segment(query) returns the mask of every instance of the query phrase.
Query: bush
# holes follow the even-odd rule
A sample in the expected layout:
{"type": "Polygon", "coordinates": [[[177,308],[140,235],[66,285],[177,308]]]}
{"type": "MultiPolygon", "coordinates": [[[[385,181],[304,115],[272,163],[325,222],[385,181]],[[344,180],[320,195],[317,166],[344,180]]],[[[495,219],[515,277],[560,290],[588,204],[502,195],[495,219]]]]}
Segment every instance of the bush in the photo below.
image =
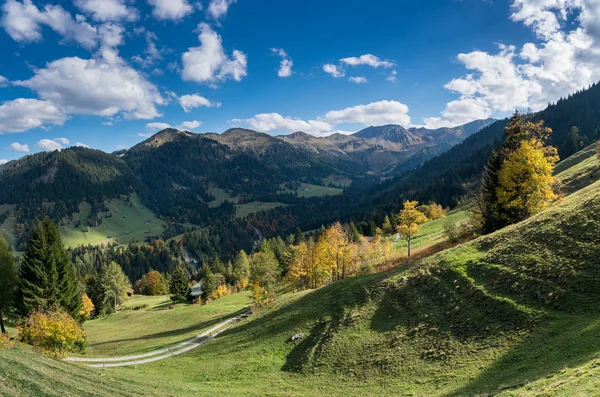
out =
{"type": "Polygon", "coordinates": [[[25,343],[32,345],[43,353],[56,358],[64,357],[68,352],[83,352],[85,349],[85,334],[77,322],[65,312],[61,311],[39,311],[35,310],[24,321],[20,322],[17,326],[21,340],[25,343]]]}
{"type": "Polygon", "coordinates": [[[10,338],[8,334],[6,334],[0,333],[0,349],[12,349],[14,346],[15,341],[10,338]]]}

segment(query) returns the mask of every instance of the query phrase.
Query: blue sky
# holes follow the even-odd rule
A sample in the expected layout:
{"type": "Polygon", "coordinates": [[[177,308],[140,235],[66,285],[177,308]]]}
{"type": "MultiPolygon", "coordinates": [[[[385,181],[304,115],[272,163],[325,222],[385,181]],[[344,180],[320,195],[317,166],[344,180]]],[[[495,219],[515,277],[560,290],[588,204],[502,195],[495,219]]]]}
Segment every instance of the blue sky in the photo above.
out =
{"type": "Polygon", "coordinates": [[[433,128],[462,124],[479,118],[504,116],[516,108],[538,109],[600,79],[600,7],[596,0],[435,0],[429,1],[365,0],[258,0],[1,0],[0,43],[4,59],[0,65],[0,163],[26,154],[80,144],[107,151],[128,147],[168,125],[197,132],[222,132],[236,125],[274,134],[288,133],[299,130],[321,136],[337,132],[350,133],[370,125],[397,123],[406,127],[424,125],[433,128]]]}

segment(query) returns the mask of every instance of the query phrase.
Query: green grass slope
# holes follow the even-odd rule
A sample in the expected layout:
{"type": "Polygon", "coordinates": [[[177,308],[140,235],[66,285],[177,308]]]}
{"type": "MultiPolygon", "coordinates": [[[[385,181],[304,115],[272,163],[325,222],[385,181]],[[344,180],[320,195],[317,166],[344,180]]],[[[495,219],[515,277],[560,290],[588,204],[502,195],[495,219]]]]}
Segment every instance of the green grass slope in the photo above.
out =
{"type": "MultiPolygon", "coordinates": [[[[181,394],[226,395],[424,395],[456,396],[490,394],[518,395],[518,391],[540,386],[567,369],[588,365],[600,355],[600,181],[567,198],[563,204],[522,223],[391,272],[349,279],[317,290],[284,296],[274,305],[197,351],[162,362],[127,371],[133,379],[154,379],[166,388],[173,388],[181,394]],[[288,339],[296,333],[302,333],[305,339],[295,344],[288,339]]],[[[588,385],[582,381],[580,395],[588,385]]]]}
{"type": "Polygon", "coordinates": [[[87,348],[86,355],[93,357],[107,357],[143,353],[175,344],[199,334],[203,331],[230,317],[247,311],[251,303],[250,293],[245,292],[229,295],[203,306],[175,305],[170,308],[174,303],[166,296],[153,297],[141,296],[135,296],[124,304],[125,309],[146,306],[141,309],[124,311],[112,315],[89,321],[84,324],[84,330],[86,334],[87,348]]]}
{"type": "Polygon", "coordinates": [[[157,217],[153,212],[142,204],[138,195],[133,193],[131,196],[132,208],[122,200],[117,198],[106,201],[106,205],[113,217],[103,219],[103,223],[96,227],[91,227],[89,232],[86,231],[87,220],[92,207],[86,202],[79,204],[79,213],[74,217],[74,221],[70,225],[61,226],[59,230],[67,247],[76,247],[83,244],[90,244],[95,245],[111,243],[116,239],[122,244],[128,244],[132,237],[141,242],[147,235],[160,236],[164,230],[164,222],[157,217]],[[82,224],[78,229],[74,226],[77,219],[82,224]],[[150,233],[145,232],[150,229],[150,233]],[[149,219],[150,223],[146,223],[149,219]]]}

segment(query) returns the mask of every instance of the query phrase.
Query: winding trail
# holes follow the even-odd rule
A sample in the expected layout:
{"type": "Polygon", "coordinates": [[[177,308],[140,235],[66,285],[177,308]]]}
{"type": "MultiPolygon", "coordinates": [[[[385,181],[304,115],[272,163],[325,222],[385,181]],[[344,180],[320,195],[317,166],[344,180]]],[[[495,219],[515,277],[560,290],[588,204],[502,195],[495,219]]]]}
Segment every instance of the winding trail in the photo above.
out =
{"type": "Polygon", "coordinates": [[[138,355],[134,355],[117,357],[97,358],[79,357],[66,357],[65,361],[84,363],[90,367],[99,368],[105,368],[131,366],[159,361],[178,355],[185,353],[202,345],[213,339],[223,332],[230,328],[235,324],[243,320],[252,313],[249,311],[220,323],[199,335],[173,346],[138,355]]]}

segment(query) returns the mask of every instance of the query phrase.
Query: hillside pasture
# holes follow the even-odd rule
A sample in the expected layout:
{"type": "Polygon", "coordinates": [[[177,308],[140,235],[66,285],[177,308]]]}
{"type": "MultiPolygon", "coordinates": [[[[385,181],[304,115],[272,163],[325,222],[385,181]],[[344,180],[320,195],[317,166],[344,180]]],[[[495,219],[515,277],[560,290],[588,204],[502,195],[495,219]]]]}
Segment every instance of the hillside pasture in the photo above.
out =
{"type": "Polygon", "coordinates": [[[149,235],[157,236],[162,235],[164,228],[164,222],[157,217],[151,210],[143,206],[137,194],[131,194],[132,207],[128,205],[121,199],[112,199],[105,202],[112,216],[107,218],[103,216],[103,223],[96,227],[90,227],[90,231],[86,232],[87,220],[90,215],[91,205],[85,202],[80,204],[78,213],[74,215],[74,220],[69,225],[61,226],[60,231],[66,246],[75,247],[84,244],[98,245],[102,243],[107,244],[117,240],[122,244],[128,244],[132,237],[139,241],[144,241],[145,237],[149,235]],[[77,220],[81,223],[79,227],[75,227],[77,220]],[[151,233],[145,233],[148,229],[151,233]]]}
{"type": "Polygon", "coordinates": [[[343,193],[343,189],[305,183],[300,183],[300,187],[295,190],[285,189],[285,193],[296,192],[300,198],[305,198],[320,197],[328,195],[332,196],[339,195],[343,193]]]}
{"type": "Polygon", "coordinates": [[[240,218],[244,218],[249,215],[263,211],[267,211],[275,208],[280,207],[286,206],[286,204],[278,202],[268,202],[256,201],[243,204],[239,204],[235,206],[236,210],[236,217],[240,218]]]}

